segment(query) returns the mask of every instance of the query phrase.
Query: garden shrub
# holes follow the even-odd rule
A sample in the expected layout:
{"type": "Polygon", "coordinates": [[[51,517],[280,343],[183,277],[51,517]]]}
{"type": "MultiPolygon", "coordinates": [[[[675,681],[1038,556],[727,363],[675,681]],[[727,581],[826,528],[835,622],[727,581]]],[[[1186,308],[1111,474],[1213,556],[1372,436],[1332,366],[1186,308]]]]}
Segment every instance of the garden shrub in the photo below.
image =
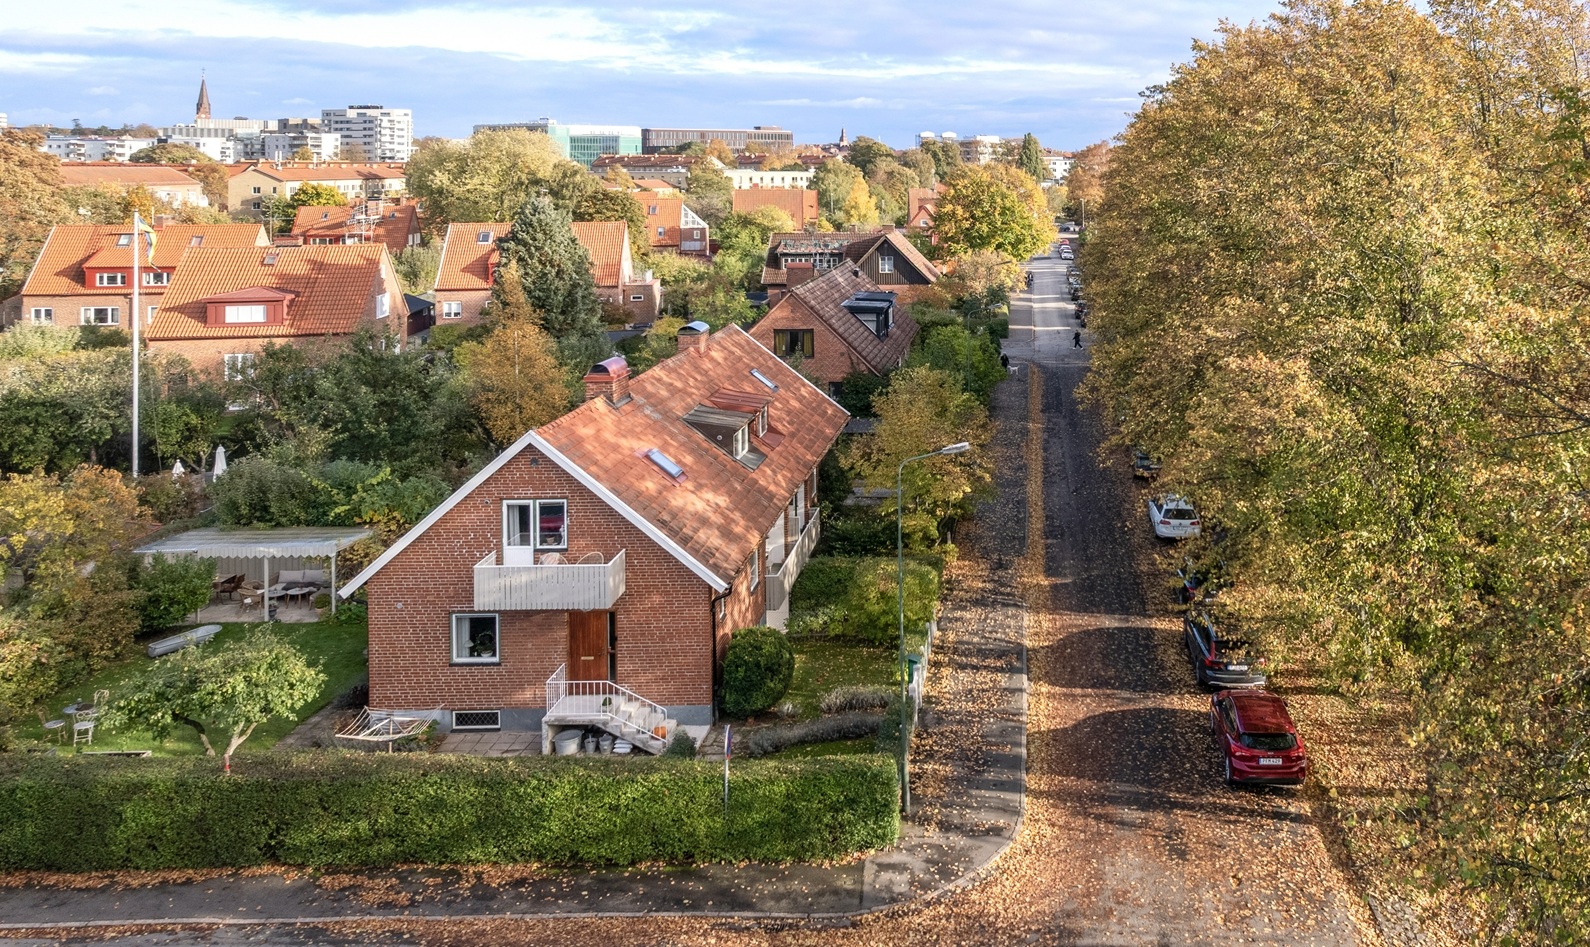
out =
{"type": "Polygon", "coordinates": [[[874,397],[888,386],[888,378],[865,370],[856,370],[845,376],[840,383],[840,387],[835,399],[842,407],[854,417],[874,417],[872,404],[874,397]]]}
{"type": "Polygon", "coordinates": [[[195,473],[177,477],[165,472],[140,478],[137,482],[140,493],[140,504],[152,513],[159,522],[165,524],[195,516],[205,503],[205,486],[203,477],[195,473]]]}
{"type": "Polygon", "coordinates": [[[839,603],[845,599],[855,578],[858,561],[851,558],[832,556],[816,556],[808,560],[791,591],[791,610],[801,610],[839,603]]]}
{"type": "Polygon", "coordinates": [[[752,758],[775,753],[793,746],[859,738],[877,734],[883,717],[877,714],[849,713],[785,725],[751,729],[736,737],[736,747],[752,758]]]}
{"type": "MultiPolygon", "coordinates": [[[[830,628],[833,633],[872,644],[887,644],[897,639],[899,626],[899,581],[896,561],[874,559],[865,561],[859,568],[844,605],[840,620],[830,628]]],[[[939,593],[939,576],[932,565],[913,559],[904,561],[905,622],[908,629],[920,628],[936,616],[939,593]]]]}
{"type": "Polygon", "coordinates": [[[331,596],[329,592],[318,592],[312,596],[311,601],[312,608],[320,609],[328,608],[331,603],[331,596]]]}
{"type": "Polygon", "coordinates": [[[784,696],[793,678],[794,668],[794,652],[783,633],[766,625],[737,630],[733,635],[723,665],[723,709],[730,717],[743,717],[763,711],[772,706],[784,696]]]}
{"type": "Polygon", "coordinates": [[[135,583],[140,593],[140,628],[145,633],[156,632],[176,624],[208,603],[216,573],[214,559],[186,556],[168,558],[156,552],[147,565],[137,566],[135,583]]]}
{"type": "Polygon", "coordinates": [[[681,728],[676,733],[669,743],[665,751],[665,755],[671,757],[694,758],[697,748],[695,740],[688,732],[681,728]]]}
{"type": "Polygon", "coordinates": [[[818,547],[822,554],[836,556],[870,556],[894,553],[896,546],[896,526],[891,513],[889,517],[881,516],[875,508],[855,507],[832,514],[825,519],[818,547]]]}
{"type": "Polygon", "coordinates": [[[346,601],[338,604],[335,616],[327,615],[327,619],[339,625],[359,625],[368,622],[368,609],[366,604],[356,601],[346,601]]]}
{"type": "Polygon", "coordinates": [[[217,514],[222,524],[230,526],[261,527],[296,526],[318,524],[321,520],[319,491],[307,475],[299,469],[274,462],[258,455],[243,458],[230,465],[225,473],[213,481],[211,488],[217,514]]]}
{"type": "Polygon", "coordinates": [[[734,763],[729,807],[724,809],[722,764],[683,759],[439,758],[426,754],[319,754],[252,756],[224,776],[213,759],[0,758],[0,869],[75,871],[227,868],[263,864],[310,866],[385,866],[401,864],[526,863],[566,866],[832,859],[891,844],[898,831],[896,771],[892,760],[862,756],[734,763]]]}
{"type": "Polygon", "coordinates": [[[896,698],[897,694],[892,688],[877,685],[843,685],[832,690],[822,697],[819,705],[822,712],[826,714],[833,714],[849,712],[883,712],[896,698]]]}
{"type": "Polygon", "coordinates": [[[911,721],[911,709],[909,704],[895,700],[883,714],[877,733],[877,748],[880,753],[898,755],[901,739],[901,731],[902,724],[910,729],[905,739],[909,740],[914,738],[914,728],[911,721]]]}

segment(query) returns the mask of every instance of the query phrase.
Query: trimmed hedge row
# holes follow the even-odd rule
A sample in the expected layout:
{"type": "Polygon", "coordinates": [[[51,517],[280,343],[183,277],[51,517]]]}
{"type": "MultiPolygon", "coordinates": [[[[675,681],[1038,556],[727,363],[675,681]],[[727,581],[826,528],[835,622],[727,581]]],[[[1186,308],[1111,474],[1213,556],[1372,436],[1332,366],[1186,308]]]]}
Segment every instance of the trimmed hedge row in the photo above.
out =
{"type": "Polygon", "coordinates": [[[862,756],[734,763],[730,807],[723,809],[721,766],[699,760],[500,759],[374,754],[245,757],[225,776],[214,759],[0,758],[0,868],[74,871],[234,867],[269,863],[308,866],[380,866],[397,864],[528,863],[575,866],[623,866],[651,860],[673,863],[820,860],[889,845],[898,835],[897,780],[893,761],[862,756]]]}

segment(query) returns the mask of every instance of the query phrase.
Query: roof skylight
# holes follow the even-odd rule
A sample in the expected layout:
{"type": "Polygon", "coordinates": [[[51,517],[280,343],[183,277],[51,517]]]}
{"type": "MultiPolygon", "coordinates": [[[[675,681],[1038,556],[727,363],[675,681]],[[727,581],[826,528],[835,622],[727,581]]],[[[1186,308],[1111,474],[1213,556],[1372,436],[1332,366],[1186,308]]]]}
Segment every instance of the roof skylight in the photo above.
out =
{"type": "Polygon", "coordinates": [[[763,374],[759,369],[753,368],[750,372],[752,376],[769,389],[775,392],[779,390],[778,384],[774,382],[763,374]]]}
{"type": "Polygon", "coordinates": [[[672,478],[677,479],[684,475],[683,468],[658,449],[653,448],[647,451],[646,455],[648,459],[672,478]]]}

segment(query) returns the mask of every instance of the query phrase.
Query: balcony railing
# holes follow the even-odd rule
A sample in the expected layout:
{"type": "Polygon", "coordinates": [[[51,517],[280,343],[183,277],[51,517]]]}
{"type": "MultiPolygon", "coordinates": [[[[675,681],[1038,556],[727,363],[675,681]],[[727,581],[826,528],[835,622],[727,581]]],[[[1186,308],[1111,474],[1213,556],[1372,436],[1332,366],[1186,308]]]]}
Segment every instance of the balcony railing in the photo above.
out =
{"type": "Polygon", "coordinates": [[[497,565],[497,554],[493,550],[474,567],[474,608],[484,611],[541,610],[606,610],[625,592],[625,552],[621,551],[608,562],[559,562],[528,565],[497,565]]]}
{"type": "Polygon", "coordinates": [[[784,561],[772,565],[766,575],[767,591],[767,610],[774,611],[783,607],[794,584],[816,545],[820,534],[820,517],[818,507],[808,507],[808,522],[797,538],[786,547],[784,561]]]}

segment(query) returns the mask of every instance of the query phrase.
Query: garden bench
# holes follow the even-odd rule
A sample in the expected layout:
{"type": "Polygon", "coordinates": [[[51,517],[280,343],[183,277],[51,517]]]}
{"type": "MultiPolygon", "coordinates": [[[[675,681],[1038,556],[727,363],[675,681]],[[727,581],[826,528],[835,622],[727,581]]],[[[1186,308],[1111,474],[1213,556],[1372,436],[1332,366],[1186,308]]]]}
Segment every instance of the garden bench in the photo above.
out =
{"type": "Polygon", "coordinates": [[[147,651],[149,658],[155,658],[207,641],[222,630],[222,625],[212,624],[198,627],[184,633],[155,641],[148,645],[147,651]]]}

